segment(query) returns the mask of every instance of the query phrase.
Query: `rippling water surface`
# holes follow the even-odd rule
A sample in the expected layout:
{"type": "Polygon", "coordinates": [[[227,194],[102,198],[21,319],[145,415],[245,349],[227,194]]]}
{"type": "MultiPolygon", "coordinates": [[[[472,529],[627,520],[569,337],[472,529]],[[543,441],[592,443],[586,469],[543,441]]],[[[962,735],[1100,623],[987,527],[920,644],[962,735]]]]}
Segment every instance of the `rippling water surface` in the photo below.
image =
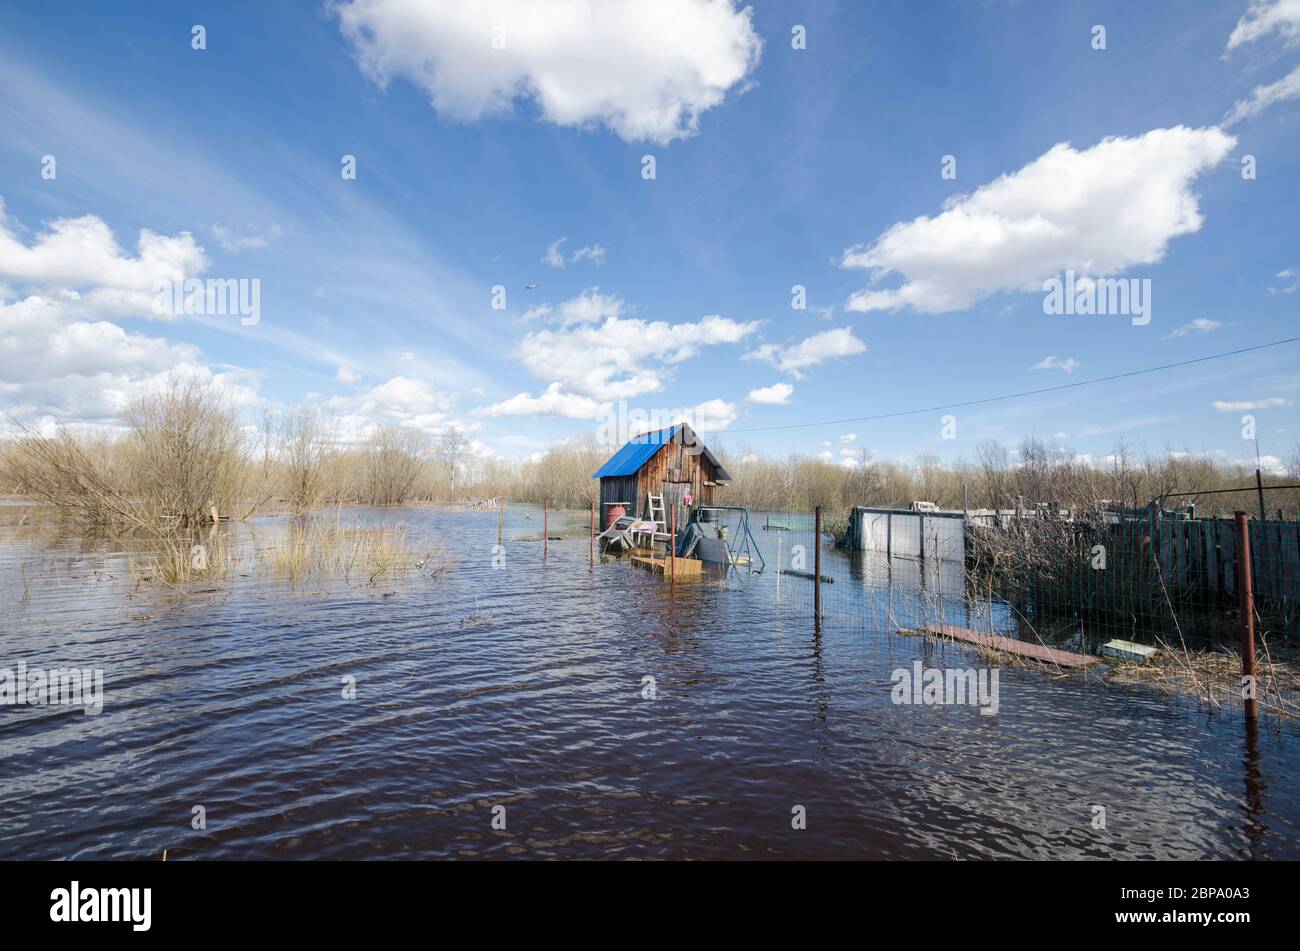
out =
{"type": "MultiPolygon", "coordinates": [[[[354,513],[357,518],[405,522],[408,538],[437,540],[458,563],[436,580],[418,572],[398,581],[299,585],[237,575],[183,596],[133,579],[120,549],[108,544],[45,537],[0,519],[0,667],[101,667],[107,696],[100,716],[58,707],[0,706],[0,858],[181,858],[554,857],[691,858],[1300,857],[1300,745],[1295,728],[1270,722],[1248,739],[1237,710],[1213,710],[1148,689],[1007,666],[1000,671],[1000,708],[992,717],[971,706],[899,706],[890,702],[891,672],[919,660],[930,666],[980,666],[976,654],[889,633],[917,598],[939,597],[956,623],[966,623],[938,578],[920,595],[902,567],[892,588],[840,553],[825,554],[829,619],[818,634],[809,620],[810,582],[785,577],[778,605],[773,561],[797,536],[755,531],[770,563],[764,574],[670,586],[620,560],[589,567],[586,516],[552,516],[550,550],[517,537],[541,533],[541,511],[521,506],[507,512],[504,566],[493,568],[496,513],[434,509],[354,513]],[[806,807],[807,829],[792,829],[794,806],[806,807]],[[197,805],[206,809],[206,830],[190,827],[197,805]],[[1106,809],[1106,830],[1092,828],[1095,805],[1106,809]],[[345,677],[356,678],[356,700],[342,699],[345,677]],[[505,806],[506,830],[491,827],[497,805],[505,806]],[[655,677],[656,699],[642,698],[644,677],[655,677]]],[[[267,520],[231,529],[243,541],[272,539],[283,523],[267,520]]]]}

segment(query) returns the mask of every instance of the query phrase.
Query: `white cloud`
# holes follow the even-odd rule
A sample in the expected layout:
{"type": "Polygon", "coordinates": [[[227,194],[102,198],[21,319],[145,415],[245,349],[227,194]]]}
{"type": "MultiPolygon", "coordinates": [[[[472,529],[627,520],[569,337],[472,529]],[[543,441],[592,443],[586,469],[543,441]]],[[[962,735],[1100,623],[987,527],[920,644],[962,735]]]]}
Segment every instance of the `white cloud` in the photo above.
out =
{"type": "Polygon", "coordinates": [[[1264,475],[1288,475],[1288,469],[1285,463],[1280,457],[1273,455],[1262,455],[1257,459],[1252,457],[1229,460],[1229,464],[1253,471],[1257,466],[1264,475]]]}
{"type": "Polygon", "coordinates": [[[583,260],[588,260],[598,267],[604,264],[606,253],[606,249],[598,243],[586,245],[574,251],[566,261],[565,255],[560,246],[567,241],[567,237],[561,237],[547,246],[542,262],[553,268],[563,268],[568,263],[577,263],[583,260]]]}
{"type": "Polygon", "coordinates": [[[768,363],[780,371],[789,372],[797,379],[802,377],[801,370],[818,365],[830,359],[852,355],[866,351],[868,346],[852,334],[852,329],[846,327],[829,330],[813,335],[796,344],[789,346],[765,344],[746,354],[743,359],[768,363]]]}
{"type": "Polygon", "coordinates": [[[792,385],[785,383],[777,383],[770,386],[751,390],[745,398],[745,402],[753,404],[768,405],[787,405],[794,390],[792,385]]]}
{"type": "Polygon", "coordinates": [[[221,389],[238,408],[257,403],[257,376],[234,367],[218,372],[202,365],[198,347],[131,331],[101,317],[120,315],[152,316],[153,282],[159,277],[189,276],[206,269],[208,261],[189,233],[169,237],[141,230],[135,257],[122,252],[107,225],[97,216],[55,220],[29,244],[19,239],[0,202],[0,277],[27,288],[24,295],[3,284],[0,300],[0,411],[21,418],[39,418],[74,426],[115,426],[127,404],[173,375],[193,378],[221,389]]]}
{"type": "Polygon", "coordinates": [[[1069,374],[1081,364],[1072,357],[1068,357],[1062,360],[1053,355],[1048,355],[1030,369],[1034,370],[1055,369],[1059,369],[1069,374]]]}
{"type": "Polygon", "coordinates": [[[1212,404],[1217,411],[1224,412],[1239,412],[1272,408],[1284,407],[1292,405],[1292,400],[1279,397],[1270,397],[1261,400],[1249,401],[1228,401],[1216,400],[1212,404]]]}
{"type": "Polygon", "coordinates": [[[74,301],[36,296],[12,303],[0,303],[0,358],[4,367],[0,383],[0,405],[6,413],[19,417],[51,415],[66,423],[111,423],[130,401],[165,374],[182,367],[210,372],[198,365],[199,348],[127,331],[110,321],[79,318],[74,301]]]}
{"type": "Polygon", "coordinates": [[[428,415],[449,409],[457,400],[454,394],[438,390],[426,381],[402,376],[395,376],[386,382],[374,387],[359,397],[363,406],[372,407],[366,412],[379,411],[395,417],[404,418],[420,415],[428,415]]]}
{"type": "Polygon", "coordinates": [[[606,253],[606,249],[598,243],[585,246],[574,251],[570,259],[572,264],[585,259],[590,261],[598,267],[604,264],[606,253]]]}
{"type": "Polygon", "coordinates": [[[1283,282],[1291,282],[1285,286],[1271,286],[1267,288],[1269,295],[1274,295],[1279,293],[1286,294],[1295,293],[1300,284],[1300,269],[1294,268],[1287,268],[1275,274],[1275,278],[1283,282]]]}
{"type": "Polygon", "coordinates": [[[843,444],[848,444],[856,441],[858,438],[857,434],[853,433],[847,433],[839,436],[839,441],[843,444]]]}
{"type": "Polygon", "coordinates": [[[758,329],[758,322],[738,322],[713,314],[695,322],[674,324],[608,316],[601,322],[583,322],[573,316],[573,325],[558,329],[546,329],[527,334],[515,348],[514,354],[536,377],[560,383],[564,391],[603,401],[633,398],[660,390],[664,384],[667,366],[692,358],[702,347],[740,342],[758,329]]]}
{"type": "Polygon", "coordinates": [[[577,297],[564,302],[558,308],[556,313],[564,326],[593,323],[609,318],[621,317],[625,309],[624,302],[614,294],[601,294],[596,286],[585,290],[577,297]]]}
{"type": "Polygon", "coordinates": [[[360,381],[361,377],[359,373],[347,366],[339,366],[336,373],[337,380],[345,384],[354,384],[360,381]]]}
{"type": "Polygon", "coordinates": [[[560,250],[560,245],[564,243],[567,239],[566,237],[561,237],[547,247],[546,251],[542,259],[542,262],[553,268],[563,268],[566,262],[563,254],[560,250]]]}
{"type": "Polygon", "coordinates": [[[725,430],[737,417],[736,404],[719,399],[714,399],[698,404],[687,412],[680,415],[674,422],[683,421],[687,422],[699,433],[710,433],[725,430]]]}
{"type": "Polygon", "coordinates": [[[1229,37],[1227,48],[1231,50],[1277,32],[1290,45],[1300,39],[1300,0],[1254,0],[1229,37]]]}
{"type": "Polygon", "coordinates": [[[522,392],[504,401],[474,410],[475,415],[498,417],[543,416],[577,419],[595,419],[608,414],[611,405],[586,397],[562,392],[559,382],[551,384],[543,393],[535,397],[526,392],[522,392]]]}
{"type": "Polygon", "coordinates": [[[209,260],[188,231],[169,238],[146,229],[139,233],[136,256],[124,254],[106,223],[96,215],[54,219],[29,247],[14,234],[0,200],[0,279],[40,288],[61,288],[69,298],[78,300],[82,314],[153,316],[153,283],[159,278],[189,277],[207,270],[209,260]]]}
{"type": "Polygon", "coordinates": [[[544,120],[569,128],[604,124],[626,140],[663,144],[695,133],[700,114],[722,103],[729,91],[741,86],[758,61],[762,44],[752,27],[750,8],[737,10],[730,0],[498,0],[468,4],[458,0],[349,0],[332,8],[364,74],[382,88],[394,77],[403,77],[424,89],[438,113],[464,120],[512,113],[518,101],[534,101],[544,120]]]}
{"type": "Polygon", "coordinates": [[[1182,337],[1194,332],[1199,333],[1208,333],[1221,328],[1223,326],[1221,322],[1203,318],[1198,318],[1186,324],[1181,325],[1166,335],[1166,339],[1182,337]]]}
{"type": "Polygon", "coordinates": [[[1198,231],[1203,221],[1191,185],[1198,175],[1225,158],[1236,139],[1216,128],[1192,129],[1181,127],[1154,130],[1135,138],[1111,137],[1082,152],[1063,142],[1014,173],[1005,175],[967,195],[950,199],[941,213],[895,224],[872,243],[846,249],[840,264],[869,271],[873,282],[897,272],[905,279],[899,288],[865,289],[852,295],[846,306],[855,311],[895,310],[906,306],[923,313],[960,310],[997,291],[1041,291],[1043,280],[1070,268],[1083,274],[1102,275],[1161,260],[1171,239],[1198,231]]]}
{"type": "Polygon", "coordinates": [[[263,233],[251,227],[241,230],[226,225],[216,224],[210,229],[213,235],[224,250],[231,253],[239,253],[246,250],[266,248],[270,241],[279,237],[281,233],[279,226],[273,224],[267,232],[263,233]]]}
{"type": "Polygon", "coordinates": [[[451,412],[457,401],[457,394],[438,389],[425,380],[403,376],[394,376],[384,383],[358,393],[332,397],[322,402],[322,408],[329,414],[335,437],[340,443],[353,444],[364,442],[382,425],[393,425],[435,435],[454,425],[466,434],[477,431],[479,424],[452,417],[451,412]]]}
{"type": "Polygon", "coordinates": [[[614,294],[601,294],[598,287],[592,287],[583,291],[578,297],[572,298],[556,306],[549,303],[542,303],[528,308],[521,317],[525,321],[539,320],[557,322],[566,327],[575,324],[594,323],[608,318],[621,316],[625,310],[625,302],[614,294]]]}
{"type": "Polygon", "coordinates": [[[1298,66],[1282,79],[1270,84],[1257,86],[1252,91],[1248,99],[1237,101],[1224,119],[1223,124],[1225,128],[1254,117],[1272,105],[1300,98],[1300,66],[1298,66]]]}

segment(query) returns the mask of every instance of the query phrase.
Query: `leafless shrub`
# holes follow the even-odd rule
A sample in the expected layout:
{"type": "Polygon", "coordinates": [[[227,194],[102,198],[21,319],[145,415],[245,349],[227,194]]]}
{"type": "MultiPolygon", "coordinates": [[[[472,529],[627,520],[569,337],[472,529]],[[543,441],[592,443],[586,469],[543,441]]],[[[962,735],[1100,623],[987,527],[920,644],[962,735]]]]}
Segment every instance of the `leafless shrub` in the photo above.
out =
{"type": "Polygon", "coordinates": [[[368,443],[365,451],[367,500],[373,505],[399,505],[411,498],[413,488],[428,462],[430,450],[427,437],[419,431],[387,426],[377,430],[368,443]]]}
{"type": "Polygon", "coordinates": [[[50,436],[18,424],[19,437],[12,445],[6,459],[6,477],[17,493],[43,501],[91,531],[115,531],[138,528],[148,523],[133,500],[122,487],[121,473],[114,471],[112,446],[105,440],[80,439],[68,430],[60,429],[50,436]]]}
{"type": "Polygon", "coordinates": [[[294,409],[283,421],[279,430],[283,470],[284,496],[296,516],[306,514],[319,504],[326,492],[325,460],[330,448],[330,432],[318,409],[310,406],[294,409]]]}
{"type": "Polygon", "coordinates": [[[147,514],[188,527],[204,523],[214,508],[219,512],[232,512],[239,501],[248,454],[241,428],[230,404],[215,388],[196,381],[172,378],[158,391],[141,397],[130,404],[122,415],[130,428],[126,443],[130,483],[147,514]]]}

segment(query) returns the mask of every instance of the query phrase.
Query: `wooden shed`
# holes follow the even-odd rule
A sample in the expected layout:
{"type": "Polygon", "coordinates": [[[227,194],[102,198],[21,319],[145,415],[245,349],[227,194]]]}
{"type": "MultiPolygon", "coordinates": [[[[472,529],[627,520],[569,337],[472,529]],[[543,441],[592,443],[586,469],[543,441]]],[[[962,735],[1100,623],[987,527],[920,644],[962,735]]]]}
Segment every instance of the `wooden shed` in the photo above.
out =
{"type": "Polygon", "coordinates": [[[715,455],[702,443],[689,425],[681,423],[633,438],[609,459],[592,477],[600,480],[601,528],[611,508],[622,505],[630,516],[645,517],[649,516],[648,495],[663,495],[665,518],[670,519],[675,508],[679,532],[690,519],[685,496],[690,495],[693,505],[718,503],[717,490],[732,479],[715,455]]]}

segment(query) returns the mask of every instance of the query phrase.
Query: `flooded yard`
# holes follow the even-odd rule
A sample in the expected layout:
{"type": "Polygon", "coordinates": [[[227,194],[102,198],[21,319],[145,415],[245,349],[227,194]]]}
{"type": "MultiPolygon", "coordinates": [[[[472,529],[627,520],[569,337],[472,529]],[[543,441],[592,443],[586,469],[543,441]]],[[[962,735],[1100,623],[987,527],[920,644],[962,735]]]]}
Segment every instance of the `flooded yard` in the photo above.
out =
{"type": "MultiPolygon", "coordinates": [[[[507,509],[501,549],[496,512],[422,508],[350,511],[343,518],[403,524],[408,538],[437,544],[455,563],[443,573],[292,582],[250,569],[178,589],[138,579],[122,546],[35,530],[31,509],[0,509],[0,666],[102,668],[104,707],[0,706],[0,858],[367,858],[371,857],[842,858],[1300,858],[1300,737],[1294,723],[1269,718],[1248,738],[1238,708],[1213,708],[1144,687],[1020,666],[1001,666],[996,715],[972,705],[911,705],[892,702],[893,672],[914,666],[973,668],[990,663],[971,650],[898,635],[921,603],[940,604],[951,623],[971,623],[957,581],[922,578],[903,563],[885,573],[833,550],[823,554],[828,616],[819,631],[812,625],[808,580],[775,576],[799,534],[755,530],[768,570],[674,586],[621,560],[590,563],[586,514],[551,515],[550,532],[564,537],[541,546],[542,512],[522,505],[507,509]]],[[[237,550],[272,548],[287,530],[283,518],[226,527],[237,550]]]]}

